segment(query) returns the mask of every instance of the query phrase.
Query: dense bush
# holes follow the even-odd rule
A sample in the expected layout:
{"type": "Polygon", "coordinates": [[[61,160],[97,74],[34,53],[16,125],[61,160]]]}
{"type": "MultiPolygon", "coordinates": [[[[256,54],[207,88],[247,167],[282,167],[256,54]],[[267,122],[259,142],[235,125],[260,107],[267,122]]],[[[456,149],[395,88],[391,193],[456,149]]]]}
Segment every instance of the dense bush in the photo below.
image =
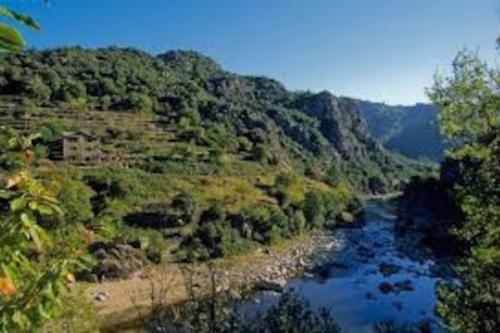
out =
{"type": "Polygon", "coordinates": [[[94,216],[91,201],[94,193],[82,180],[83,175],[78,170],[70,168],[59,168],[50,175],[51,180],[56,181],[60,186],[57,197],[64,212],[64,219],[66,223],[76,224],[77,223],[89,223],[94,216]]]}
{"type": "MultiPolygon", "coordinates": [[[[185,251],[191,251],[191,255],[200,259],[206,259],[213,256],[217,257],[235,253],[247,246],[252,242],[267,244],[273,243],[282,238],[289,238],[302,233],[307,230],[324,227],[327,219],[334,218],[346,210],[351,210],[357,214],[358,203],[354,197],[346,197],[341,193],[334,190],[328,191],[311,190],[305,194],[304,200],[297,205],[289,205],[282,207],[263,205],[247,207],[237,214],[229,215],[221,205],[217,204],[211,206],[200,214],[199,227],[184,243],[183,247],[185,251]]],[[[279,189],[284,188],[295,182],[295,177],[282,176],[278,178],[275,186],[279,189]]]]}
{"type": "Polygon", "coordinates": [[[322,194],[316,191],[311,191],[306,194],[303,204],[303,208],[305,217],[307,221],[315,227],[319,227],[323,226],[326,220],[326,209],[323,196],[322,194]]]}
{"type": "Polygon", "coordinates": [[[171,206],[176,211],[178,220],[182,220],[183,224],[186,223],[193,223],[197,221],[198,207],[198,203],[191,193],[185,192],[181,192],[173,198],[171,206]]]}

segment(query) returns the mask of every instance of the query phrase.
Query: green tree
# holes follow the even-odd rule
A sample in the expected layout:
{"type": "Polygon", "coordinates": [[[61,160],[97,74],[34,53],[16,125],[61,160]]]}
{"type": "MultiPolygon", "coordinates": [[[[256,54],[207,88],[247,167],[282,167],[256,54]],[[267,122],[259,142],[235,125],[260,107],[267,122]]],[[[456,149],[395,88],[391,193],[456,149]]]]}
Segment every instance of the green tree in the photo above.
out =
{"type": "Polygon", "coordinates": [[[129,100],[129,104],[130,108],[136,111],[145,113],[152,112],[153,106],[153,102],[150,96],[143,94],[133,92],[133,93],[130,94],[129,100]]]}
{"type": "Polygon", "coordinates": [[[458,146],[448,152],[448,158],[457,166],[453,191],[464,218],[454,223],[452,232],[467,245],[463,255],[456,267],[462,280],[460,285],[445,285],[440,288],[440,302],[438,310],[445,318],[453,331],[460,332],[496,332],[500,326],[500,157],[500,72],[498,68],[491,68],[473,53],[464,50],[458,55],[453,63],[453,71],[450,77],[437,76],[429,95],[434,103],[441,107],[440,121],[443,132],[451,139],[457,142],[458,146]]]}
{"type": "Polygon", "coordinates": [[[43,104],[47,102],[50,98],[52,92],[49,86],[47,86],[39,76],[35,76],[29,80],[26,89],[29,96],[35,101],[39,104],[43,104]]]}
{"type": "Polygon", "coordinates": [[[86,97],[86,89],[85,85],[81,82],[73,79],[68,79],[63,82],[58,93],[63,101],[72,103],[71,102],[78,99],[86,97]]]}

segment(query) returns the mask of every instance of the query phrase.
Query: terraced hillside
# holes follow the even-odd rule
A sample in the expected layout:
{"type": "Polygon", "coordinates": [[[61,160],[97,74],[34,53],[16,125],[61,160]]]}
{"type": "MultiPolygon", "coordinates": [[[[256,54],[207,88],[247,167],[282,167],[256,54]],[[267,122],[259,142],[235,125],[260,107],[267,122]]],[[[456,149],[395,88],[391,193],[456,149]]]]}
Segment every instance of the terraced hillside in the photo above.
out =
{"type": "Polygon", "coordinates": [[[182,51],[169,52],[155,57],[137,50],[113,48],[94,50],[78,48],[67,48],[45,51],[32,51],[20,54],[1,56],[0,61],[0,92],[4,101],[2,121],[22,127],[46,125],[53,130],[53,141],[63,131],[85,129],[100,137],[109,160],[120,165],[138,166],[149,172],[168,173],[208,174],[277,168],[293,169],[326,181],[348,180],[361,190],[375,192],[386,191],[398,186],[399,181],[419,171],[420,166],[385,150],[379,142],[372,137],[355,101],[350,99],[336,97],[326,92],[312,94],[291,92],[278,82],[269,78],[242,76],[227,72],[216,62],[197,53],[182,51]]]}

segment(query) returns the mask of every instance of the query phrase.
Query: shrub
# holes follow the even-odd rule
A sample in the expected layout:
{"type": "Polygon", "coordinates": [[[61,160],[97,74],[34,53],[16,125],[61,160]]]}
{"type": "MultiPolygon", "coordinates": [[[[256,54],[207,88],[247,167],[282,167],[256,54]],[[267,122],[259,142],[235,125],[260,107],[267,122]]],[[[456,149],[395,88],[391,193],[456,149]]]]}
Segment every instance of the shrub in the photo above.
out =
{"type": "Polygon", "coordinates": [[[291,224],[292,232],[297,235],[303,233],[306,227],[306,219],[302,210],[295,210],[292,217],[291,218],[291,224]]]}
{"type": "Polygon", "coordinates": [[[271,216],[271,213],[268,207],[255,207],[246,209],[243,213],[244,218],[251,226],[253,230],[261,236],[263,236],[270,229],[272,225],[270,220],[271,216]]]}
{"type": "Polygon", "coordinates": [[[151,98],[147,95],[134,92],[132,92],[129,97],[127,105],[130,109],[140,112],[144,112],[147,113],[152,111],[153,107],[153,102],[151,98]]]}
{"type": "Polygon", "coordinates": [[[258,144],[253,147],[252,154],[252,159],[262,164],[268,164],[272,159],[272,154],[271,154],[266,146],[262,144],[258,144]]]}
{"type": "Polygon", "coordinates": [[[203,211],[200,217],[200,224],[203,224],[207,222],[216,221],[224,221],[226,218],[227,214],[225,210],[220,203],[216,203],[216,204],[211,205],[207,210],[203,211]]]}
{"type": "Polygon", "coordinates": [[[142,165],[142,169],[148,172],[153,173],[162,174],[170,172],[170,168],[165,159],[155,156],[150,156],[148,157],[147,157],[142,165]]]}
{"type": "Polygon", "coordinates": [[[247,209],[243,213],[243,220],[249,224],[253,232],[253,238],[257,241],[267,243],[271,243],[283,237],[289,237],[292,233],[289,222],[288,216],[279,208],[263,207],[256,207],[247,209]]]}
{"type": "Polygon", "coordinates": [[[131,227],[122,227],[119,233],[115,239],[115,241],[121,243],[134,244],[134,246],[139,248],[145,252],[148,259],[153,262],[157,263],[161,262],[162,255],[166,248],[166,242],[161,232],[157,230],[151,229],[146,229],[131,227]]]}
{"type": "Polygon", "coordinates": [[[326,218],[326,212],[325,205],[322,193],[318,191],[313,190],[306,193],[303,204],[303,208],[306,221],[314,227],[320,227],[324,225],[326,218]]]}
{"type": "Polygon", "coordinates": [[[193,195],[187,192],[182,192],[175,196],[172,202],[172,208],[179,211],[182,220],[188,223],[196,222],[198,209],[198,204],[196,200],[193,195]]]}
{"type": "Polygon", "coordinates": [[[239,150],[245,152],[251,152],[253,145],[251,141],[248,138],[240,136],[239,138],[238,136],[238,142],[239,150]]]}
{"type": "Polygon", "coordinates": [[[334,217],[340,213],[344,210],[346,205],[340,193],[336,191],[332,190],[325,193],[323,193],[323,201],[325,209],[325,215],[326,219],[334,217]]]}
{"type": "Polygon", "coordinates": [[[64,212],[64,220],[68,223],[88,223],[94,216],[92,208],[91,199],[94,193],[82,180],[82,175],[78,170],[71,168],[60,168],[51,175],[51,179],[61,184],[57,198],[64,212]]]}
{"type": "Polygon", "coordinates": [[[229,223],[222,221],[211,221],[211,222],[203,224],[196,232],[195,236],[199,238],[208,251],[210,257],[221,257],[236,254],[244,247],[245,243],[236,229],[232,228],[229,223]]]}
{"type": "Polygon", "coordinates": [[[281,173],[276,177],[274,187],[279,190],[282,190],[290,187],[298,183],[298,177],[296,174],[292,173],[281,173]]]}

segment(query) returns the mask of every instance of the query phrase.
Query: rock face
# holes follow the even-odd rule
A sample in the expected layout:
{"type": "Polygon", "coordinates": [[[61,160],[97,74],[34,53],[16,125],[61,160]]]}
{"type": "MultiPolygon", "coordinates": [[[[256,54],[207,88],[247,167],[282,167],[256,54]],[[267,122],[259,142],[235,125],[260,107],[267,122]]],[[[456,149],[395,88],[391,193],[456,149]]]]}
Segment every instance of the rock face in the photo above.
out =
{"type": "Polygon", "coordinates": [[[406,156],[413,158],[423,158],[438,161],[442,160],[444,150],[449,147],[444,138],[440,133],[437,119],[439,110],[435,106],[427,104],[418,104],[411,106],[394,106],[378,103],[359,101],[358,105],[373,135],[383,141],[388,148],[393,149],[406,156]]]}
{"type": "Polygon", "coordinates": [[[366,149],[382,151],[382,147],[371,137],[366,122],[362,116],[358,107],[352,99],[335,97],[327,91],[314,95],[308,96],[298,99],[295,105],[301,111],[321,121],[320,130],[324,137],[332,144],[335,149],[344,159],[351,160],[358,157],[366,152],[366,149]]]}

